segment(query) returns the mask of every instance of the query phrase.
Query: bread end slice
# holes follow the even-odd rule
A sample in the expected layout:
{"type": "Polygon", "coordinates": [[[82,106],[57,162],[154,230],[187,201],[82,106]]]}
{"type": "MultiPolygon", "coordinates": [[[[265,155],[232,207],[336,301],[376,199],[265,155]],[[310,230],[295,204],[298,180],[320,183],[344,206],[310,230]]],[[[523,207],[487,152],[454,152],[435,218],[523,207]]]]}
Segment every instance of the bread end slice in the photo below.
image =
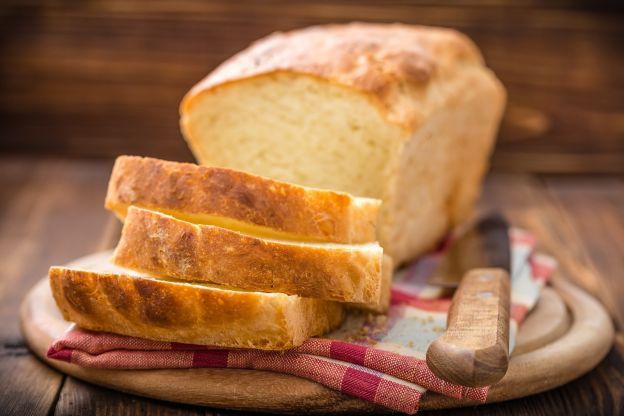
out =
{"type": "Polygon", "coordinates": [[[238,291],[214,286],[173,282],[126,274],[91,271],[52,266],[49,271],[49,280],[54,298],[65,319],[87,329],[155,340],[234,348],[250,348],[266,350],[285,350],[298,346],[310,337],[320,335],[340,325],[343,317],[343,309],[338,303],[281,294],[238,291]]]}

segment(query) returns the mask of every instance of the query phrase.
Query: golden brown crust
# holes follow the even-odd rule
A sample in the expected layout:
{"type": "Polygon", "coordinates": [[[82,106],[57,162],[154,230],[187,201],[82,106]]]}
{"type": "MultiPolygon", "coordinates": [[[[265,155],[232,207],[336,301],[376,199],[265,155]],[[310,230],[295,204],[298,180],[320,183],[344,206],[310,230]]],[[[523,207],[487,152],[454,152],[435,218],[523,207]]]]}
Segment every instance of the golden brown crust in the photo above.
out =
{"type": "Polygon", "coordinates": [[[393,24],[352,23],[343,25],[315,26],[284,33],[278,32],[257,41],[247,48],[226,61],[189,91],[181,105],[181,114],[186,113],[193,104],[193,100],[202,93],[238,80],[278,72],[292,72],[310,75],[365,92],[378,101],[389,120],[410,130],[422,117],[415,106],[404,104],[418,101],[423,89],[434,78],[445,77],[461,62],[481,64],[482,58],[477,48],[465,35],[450,29],[393,24]]]}
{"type": "Polygon", "coordinates": [[[177,283],[119,274],[101,273],[57,267],[52,267],[49,272],[50,284],[54,298],[65,319],[85,328],[156,340],[236,348],[251,348],[271,350],[283,350],[298,346],[309,337],[322,334],[338,326],[342,320],[342,307],[336,303],[285,295],[235,291],[182,283],[177,283]]]}
{"type": "Polygon", "coordinates": [[[345,243],[362,243],[375,241],[376,223],[380,201],[366,198],[356,198],[344,193],[307,188],[225,168],[203,167],[193,164],[172,162],[149,158],[129,156],[120,156],[116,160],[109,183],[105,206],[123,219],[130,205],[163,212],[177,217],[194,218],[194,222],[200,222],[208,216],[220,218],[209,218],[212,222],[235,220],[239,230],[280,238],[345,243]]]}
{"type": "Polygon", "coordinates": [[[124,225],[121,238],[114,254],[113,262],[120,266],[162,277],[182,280],[210,282],[248,290],[283,293],[315,298],[348,302],[378,303],[380,294],[381,265],[383,252],[377,242],[364,245],[308,244],[263,239],[208,225],[198,225],[176,219],[167,215],[130,206],[124,225]]]}

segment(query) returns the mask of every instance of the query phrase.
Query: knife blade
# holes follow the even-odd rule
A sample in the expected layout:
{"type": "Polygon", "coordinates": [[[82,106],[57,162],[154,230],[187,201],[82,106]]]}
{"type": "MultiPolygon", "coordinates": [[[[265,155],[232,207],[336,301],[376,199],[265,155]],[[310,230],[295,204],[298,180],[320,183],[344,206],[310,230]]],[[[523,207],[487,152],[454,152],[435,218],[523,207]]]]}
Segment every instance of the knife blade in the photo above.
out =
{"type": "Polygon", "coordinates": [[[490,385],[501,379],[506,373],[509,360],[509,314],[510,282],[509,273],[511,261],[508,223],[501,214],[493,214],[485,217],[455,241],[427,283],[450,287],[457,286],[448,314],[446,332],[429,346],[426,357],[429,368],[439,377],[454,384],[473,387],[490,385]]]}
{"type": "Polygon", "coordinates": [[[501,213],[492,213],[484,217],[458,237],[451,245],[447,253],[445,253],[437,267],[428,279],[428,284],[445,287],[454,288],[458,286],[462,278],[469,270],[482,267],[501,268],[510,273],[511,261],[511,250],[509,242],[509,226],[507,221],[501,213]]]}

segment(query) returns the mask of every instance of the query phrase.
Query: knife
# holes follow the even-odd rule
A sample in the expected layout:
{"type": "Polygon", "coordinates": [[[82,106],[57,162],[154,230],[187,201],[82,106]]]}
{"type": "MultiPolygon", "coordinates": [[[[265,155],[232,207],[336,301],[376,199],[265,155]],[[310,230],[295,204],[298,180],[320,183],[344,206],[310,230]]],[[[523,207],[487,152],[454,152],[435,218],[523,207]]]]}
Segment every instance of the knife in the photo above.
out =
{"type": "Polygon", "coordinates": [[[506,373],[509,360],[509,331],[510,281],[509,274],[511,259],[508,223],[501,214],[492,214],[483,218],[454,242],[427,283],[447,287],[457,287],[448,312],[447,326],[445,334],[437,339],[429,346],[426,357],[428,366],[438,377],[451,383],[472,387],[491,385],[501,379],[506,373]]]}

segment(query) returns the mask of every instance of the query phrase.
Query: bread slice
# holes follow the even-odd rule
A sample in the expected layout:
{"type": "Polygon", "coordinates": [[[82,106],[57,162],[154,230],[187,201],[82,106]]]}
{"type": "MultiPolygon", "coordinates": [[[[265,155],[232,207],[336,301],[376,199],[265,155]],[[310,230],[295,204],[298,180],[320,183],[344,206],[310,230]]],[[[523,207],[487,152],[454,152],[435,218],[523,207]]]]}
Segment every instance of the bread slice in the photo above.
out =
{"type": "Polygon", "coordinates": [[[384,253],[382,261],[382,275],[380,285],[380,300],[376,303],[352,303],[345,305],[353,309],[360,310],[377,314],[383,314],[387,313],[390,305],[391,297],[391,289],[394,272],[394,267],[392,259],[384,253]]]}
{"type": "Polygon", "coordinates": [[[381,201],[368,198],[356,198],[344,193],[302,187],[230,169],[197,166],[193,164],[172,162],[149,158],[129,156],[120,156],[116,160],[109,183],[105,206],[123,220],[130,205],[166,213],[180,219],[195,223],[215,225],[258,236],[301,241],[315,241],[343,243],[364,243],[376,241],[376,222],[381,201]]]}
{"type": "Polygon", "coordinates": [[[398,265],[434,247],[450,228],[467,218],[480,189],[481,179],[486,170],[505,102],[505,90],[497,78],[485,65],[477,47],[464,35],[448,29],[392,24],[354,24],[319,26],[267,36],[226,61],[189,91],[180,106],[182,133],[200,164],[238,169],[302,185],[347,192],[353,195],[383,199],[377,232],[380,243],[398,265]]]}
{"type": "Polygon", "coordinates": [[[310,337],[322,334],[340,325],[343,317],[342,307],[338,303],[274,293],[248,292],[206,285],[158,280],[119,270],[115,272],[101,272],[53,267],[49,271],[50,284],[54,298],[65,319],[71,321],[84,328],[155,340],[236,348],[251,348],[267,350],[282,350],[296,347],[310,337]]]}
{"type": "Polygon", "coordinates": [[[215,283],[248,290],[268,292],[277,292],[327,300],[378,304],[380,299],[381,269],[383,250],[377,243],[354,245],[326,243],[304,243],[260,238],[209,225],[199,225],[177,219],[168,215],[130,206],[125,220],[121,238],[114,252],[113,262],[120,266],[161,277],[190,281],[215,283]]]}

